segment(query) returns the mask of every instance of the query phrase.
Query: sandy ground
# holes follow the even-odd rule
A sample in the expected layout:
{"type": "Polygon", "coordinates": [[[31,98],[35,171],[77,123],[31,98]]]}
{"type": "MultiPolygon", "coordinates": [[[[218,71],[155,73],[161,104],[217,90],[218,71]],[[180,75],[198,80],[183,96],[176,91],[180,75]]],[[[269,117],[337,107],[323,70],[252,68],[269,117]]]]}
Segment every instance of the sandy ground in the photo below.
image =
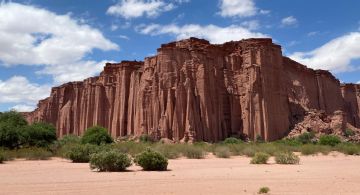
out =
{"type": "Polygon", "coordinates": [[[169,171],[163,172],[143,172],[139,166],[131,166],[128,172],[116,173],[102,173],[90,171],[88,164],[75,164],[63,159],[54,159],[46,161],[30,161],[18,160],[9,162],[0,165],[0,194],[10,195],[15,194],[130,194],[246,194],[257,194],[260,187],[266,186],[270,188],[270,194],[317,194],[360,194],[360,156],[345,156],[341,154],[332,154],[327,156],[315,156],[301,157],[301,165],[281,165],[273,164],[273,158],[269,165],[253,165],[249,164],[250,159],[245,157],[234,157],[230,159],[209,158],[200,160],[185,159],[169,160],[169,171]]]}

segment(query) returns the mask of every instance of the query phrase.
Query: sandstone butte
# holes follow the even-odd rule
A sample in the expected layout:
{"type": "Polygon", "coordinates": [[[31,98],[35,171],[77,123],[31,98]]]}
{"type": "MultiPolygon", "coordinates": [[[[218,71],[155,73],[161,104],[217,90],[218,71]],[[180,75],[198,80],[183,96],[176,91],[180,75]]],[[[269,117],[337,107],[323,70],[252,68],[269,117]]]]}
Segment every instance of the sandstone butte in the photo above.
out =
{"type": "Polygon", "coordinates": [[[317,131],[317,133],[333,133],[341,135],[346,128],[352,129],[359,135],[360,119],[360,85],[352,84],[342,84],[328,71],[311,69],[282,55],[281,46],[274,44],[271,39],[266,38],[235,41],[219,44],[211,44],[204,39],[192,38],[161,45],[155,56],[145,58],[145,62],[137,61],[124,61],[115,64],[107,63],[99,76],[86,79],[81,82],[71,82],[52,88],[50,97],[40,101],[36,110],[24,114],[29,122],[45,121],[56,125],[58,137],[70,134],[80,135],[89,127],[96,125],[106,127],[113,137],[149,135],[157,139],[165,138],[175,141],[206,141],[215,142],[231,136],[245,137],[252,140],[260,136],[266,140],[274,140],[306,131],[317,131]]]}

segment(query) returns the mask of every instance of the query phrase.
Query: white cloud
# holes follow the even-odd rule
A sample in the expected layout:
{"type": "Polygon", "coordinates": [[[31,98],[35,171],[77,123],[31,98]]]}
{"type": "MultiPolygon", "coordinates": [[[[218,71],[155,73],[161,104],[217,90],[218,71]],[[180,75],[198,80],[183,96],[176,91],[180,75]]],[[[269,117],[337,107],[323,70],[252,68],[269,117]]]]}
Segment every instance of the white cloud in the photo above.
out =
{"type": "Polygon", "coordinates": [[[129,40],[131,39],[127,36],[125,35],[119,35],[118,37],[122,39],[129,40]]]}
{"type": "Polygon", "coordinates": [[[26,77],[20,76],[13,76],[7,80],[3,81],[0,80],[0,103],[22,103],[28,105],[34,105],[38,102],[37,101],[46,97],[50,94],[50,86],[48,85],[41,85],[34,83],[29,82],[26,77]]]}
{"type": "Polygon", "coordinates": [[[260,33],[254,32],[241,26],[233,25],[225,27],[222,27],[214,25],[209,25],[203,26],[196,24],[190,24],[182,26],[178,26],[174,24],[167,25],[151,24],[149,25],[139,25],[136,29],[139,33],[152,35],[153,36],[165,34],[173,35],[178,39],[183,39],[187,38],[192,37],[204,38],[208,40],[212,43],[222,43],[233,40],[239,40],[243,39],[248,38],[269,37],[267,35],[260,33]]]}
{"type": "Polygon", "coordinates": [[[16,110],[18,112],[30,112],[34,110],[35,108],[35,106],[32,106],[24,104],[19,104],[21,105],[16,105],[11,108],[11,110],[16,110]]]}
{"type": "Polygon", "coordinates": [[[95,75],[102,71],[104,66],[106,62],[110,62],[115,63],[112,61],[107,61],[105,60],[100,62],[92,61],[83,61],[76,63],[70,64],[67,66],[46,66],[43,70],[36,72],[38,74],[43,75],[41,74],[53,75],[53,78],[56,85],[70,81],[80,81],[84,79],[95,75]]]}
{"type": "Polygon", "coordinates": [[[260,25],[258,20],[252,20],[248,21],[245,21],[240,24],[250,30],[254,30],[259,29],[260,25]]]}
{"type": "Polygon", "coordinates": [[[318,35],[320,33],[317,31],[313,31],[311,33],[310,31],[307,35],[308,37],[309,35],[309,37],[318,35]]]}
{"type": "MultiPolygon", "coordinates": [[[[220,0],[220,15],[223,17],[248,17],[256,15],[258,10],[255,5],[254,0],[220,0]]],[[[265,10],[263,10],[263,13],[267,14],[268,12],[265,10]]]]}
{"type": "MultiPolygon", "coordinates": [[[[172,3],[165,3],[165,1],[161,0],[120,0],[117,4],[110,6],[107,11],[107,14],[118,16],[128,19],[141,17],[146,15],[148,17],[155,17],[159,15],[160,13],[169,11],[175,8],[176,6],[172,3]]],[[[177,1],[178,3],[182,3],[187,1],[177,1]]]]}
{"type": "Polygon", "coordinates": [[[281,20],[282,27],[283,26],[294,26],[298,24],[298,20],[293,16],[288,16],[290,17],[286,17],[281,20]]]}
{"type": "Polygon", "coordinates": [[[360,84],[360,81],[358,81],[357,84],[360,84]]]}
{"type": "Polygon", "coordinates": [[[69,80],[57,79],[66,77],[70,72],[50,71],[52,69],[61,69],[65,70],[70,69],[77,72],[71,72],[71,74],[83,75],[82,78],[93,76],[93,71],[91,75],[83,68],[98,69],[87,65],[96,63],[84,60],[84,57],[95,49],[106,51],[119,49],[118,45],[105,38],[100,31],[70,17],[70,15],[59,15],[41,8],[9,2],[11,3],[0,3],[0,61],[5,66],[10,67],[20,65],[34,65],[43,67],[42,73],[54,76],[54,81],[68,81],[72,80],[69,76],[69,80]],[[83,67],[75,69],[74,64],[78,67],[83,67]]]}
{"type": "Polygon", "coordinates": [[[2,3],[0,6],[0,60],[8,66],[20,64],[28,65],[41,64],[45,65],[54,64],[65,64],[74,62],[82,59],[85,54],[90,52],[95,48],[107,51],[118,49],[118,46],[105,38],[99,30],[92,28],[73,19],[68,15],[57,15],[47,10],[31,6],[14,3],[2,3]]]}
{"type": "Polygon", "coordinates": [[[118,25],[112,24],[110,27],[111,31],[115,31],[120,27],[118,25]]]}
{"type": "Polygon", "coordinates": [[[320,47],[308,52],[297,52],[293,53],[290,57],[295,60],[300,62],[312,68],[317,69],[322,69],[329,70],[335,72],[339,72],[350,71],[354,69],[351,65],[352,60],[360,59],[360,32],[353,32],[334,39],[325,44],[320,47]]]}

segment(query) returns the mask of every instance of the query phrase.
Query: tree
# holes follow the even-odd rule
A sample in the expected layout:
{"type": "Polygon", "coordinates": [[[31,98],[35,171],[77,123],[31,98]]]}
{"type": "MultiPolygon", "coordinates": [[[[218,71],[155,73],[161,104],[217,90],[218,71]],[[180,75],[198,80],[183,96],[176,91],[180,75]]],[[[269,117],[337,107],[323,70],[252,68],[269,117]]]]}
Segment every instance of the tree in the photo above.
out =
{"type": "Polygon", "coordinates": [[[106,128],[101,127],[97,126],[93,126],[95,127],[88,128],[85,132],[82,138],[81,142],[84,144],[93,144],[97,145],[109,143],[112,143],[113,141],[112,137],[109,134],[106,128]]]}

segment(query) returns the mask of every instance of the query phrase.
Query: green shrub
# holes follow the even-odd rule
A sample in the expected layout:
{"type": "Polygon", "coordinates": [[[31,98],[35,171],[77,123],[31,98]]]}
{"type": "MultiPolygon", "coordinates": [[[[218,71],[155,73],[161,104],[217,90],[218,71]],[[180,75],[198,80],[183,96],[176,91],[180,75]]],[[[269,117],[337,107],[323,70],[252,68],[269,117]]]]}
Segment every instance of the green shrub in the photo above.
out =
{"type": "Polygon", "coordinates": [[[73,146],[66,152],[65,157],[71,160],[75,163],[85,163],[89,162],[90,158],[90,155],[99,151],[99,147],[95,146],[97,145],[85,144],[87,145],[77,145],[73,146]]]}
{"type": "Polygon", "coordinates": [[[140,136],[139,139],[140,142],[145,143],[149,142],[150,143],[155,142],[155,141],[150,135],[144,134],[140,136]]]}
{"type": "Polygon", "coordinates": [[[181,155],[181,146],[180,146],[177,144],[159,144],[154,147],[154,150],[159,152],[167,158],[170,159],[175,159],[180,157],[181,155]]]}
{"type": "Polygon", "coordinates": [[[350,137],[355,135],[355,132],[353,130],[349,129],[345,129],[344,134],[345,137],[350,137]]]}
{"type": "Polygon", "coordinates": [[[337,144],[341,143],[341,142],[340,138],[334,135],[323,135],[321,136],[320,136],[319,140],[319,144],[322,145],[336,146],[337,144]]]}
{"type": "Polygon", "coordinates": [[[225,144],[238,144],[244,142],[240,139],[239,139],[232,137],[228,137],[230,138],[226,138],[223,142],[225,144]]]}
{"type": "Polygon", "coordinates": [[[341,143],[336,146],[336,150],[339,152],[343,153],[347,155],[360,155],[360,146],[358,145],[353,144],[349,143],[341,143]]]}
{"type": "Polygon", "coordinates": [[[275,160],[277,164],[299,164],[300,160],[300,158],[298,156],[291,152],[281,152],[275,155],[275,160]]]}
{"type": "Polygon", "coordinates": [[[261,152],[257,152],[252,159],[250,163],[253,164],[267,164],[268,159],[270,158],[270,155],[266,153],[261,152]]]}
{"type": "Polygon", "coordinates": [[[296,147],[302,145],[302,141],[301,143],[297,138],[285,138],[287,139],[284,139],[280,140],[274,142],[280,144],[281,144],[289,146],[294,146],[296,147]]]}
{"type": "Polygon", "coordinates": [[[24,136],[22,132],[22,129],[25,127],[20,127],[14,126],[9,123],[0,123],[0,148],[1,146],[6,147],[12,149],[20,147],[23,144],[24,140],[24,136]]]}
{"type": "Polygon", "coordinates": [[[0,164],[1,164],[5,161],[7,160],[5,154],[4,153],[0,151],[0,164]]]}
{"type": "Polygon", "coordinates": [[[229,158],[231,155],[230,149],[228,147],[224,146],[218,146],[220,147],[216,147],[214,153],[217,157],[222,158],[229,158]]]}
{"type": "Polygon", "coordinates": [[[190,159],[201,159],[205,158],[206,153],[202,148],[190,145],[183,145],[182,150],[182,154],[186,157],[190,159]]]}
{"type": "Polygon", "coordinates": [[[251,144],[247,144],[241,152],[241,154],[246,156],[249,157],[253,157],[257,151],[257,147],[251,144]]]}
{"type": "Polygon", "coordinates": [[[53,156],[52,152],[44,148],[31,147],[29,148],[23,148],[15,150],[6,150],[4,151],[8,159],[23,158],[27,160],[47,160],[53,156]]]}
{"type": "Polygon", "coordinates": [[[301,152],[301,154],[306,155],[313,155],[318,153],[319,151],[319,150],[316,145],[311,144],[308,144],[301,146],[300,150],[301,152]]]}
{"type": "Polygon", "coordinates": [[[260,135],[257,135],[256,138],[255,142],[257,143],[261,143],[265,142],[264,138],[260,135]]]}
{"type": "Polygon", "coordinates": [[[307,144],[312,143],[312,141],[315,137],[315,133],[313,132],[306,132],[302,134],[297,137],[296,139],[303,144],[307,144]]]}
{"type": "Polygon", "coordinates": [[[267,194],[270,190],[270,188],[268,187],[261,187],[258,192],[258,194],[267,194]]]}
{"type": "Polygon", "coordinates": [[[140,153],[146,150],[146,148],[151,146],[150,143],[143,143],[139,142],[139,143],[133,141],[130,141],[126,142],[119,142],[112,145],[112,147],[122,153],[126,153],[129,154],[134,157],[135,156],[140,153]]]}
{"type": "Polygon", "coordinates": [[[112,143],[113,141],[112,137],[110,136],[106,128],[105,128],[97,126],[89,128],[85,131],[85,132],[81,140],[82,143],[85,144],[93,144],[98,145],[103,144],[112,143]]]}
{"type": "Polygon", "coordinates": [[[5,123],[11,126],[16,127],[22,127],[27,125],[27,122],[22,114],[15,111],[8,111],[10,112],[5,112],[0,115],[0,123],[5,123]]]}
{"type": "Polygon", "coordinates": [[[92,154],[90,158],[90,167],[92,170],[95,169],[102,172],[104,171],[111,172],[123,171],[132,164],[131,160],[127,154],[121,153],[115,150],[111,150],[109,151],[103,151],[96,153],[92,154]]]}
{"type": "Polygon", "coordinates": [[[148,148],[147,150],[136,156],[135,160],[136,164],[140,166],[146,171],[163,171],[167,170],[168,162],[167,158],[166,158],[161,154],[148,148]]]}
{"type": "Polygon", "coordinates": [[[44,123],[35,123],[33,124],[28,126],[24,128],[24,130],[25,144],[32,147],[47,147],[57,139],[56,134],[56,130],[54,126],[50,124],[44,123]]]}

